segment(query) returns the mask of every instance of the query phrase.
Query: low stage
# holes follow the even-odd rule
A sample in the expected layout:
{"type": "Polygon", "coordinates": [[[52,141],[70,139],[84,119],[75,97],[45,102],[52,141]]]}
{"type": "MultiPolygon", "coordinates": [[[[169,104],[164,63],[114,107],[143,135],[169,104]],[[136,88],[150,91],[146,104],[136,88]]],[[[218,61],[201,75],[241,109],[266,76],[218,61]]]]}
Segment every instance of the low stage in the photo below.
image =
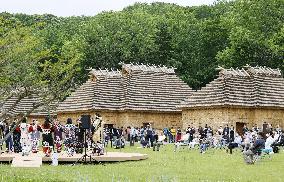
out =
{"type": "MultiPolygon", "coordinates": [[[[103,155],[99,156],[95,155],[92,155],[92,158],[100,162],[115,162],[132,161],[143,160],[148,158],[147,154],[134,153],[114,152],[108,152],[103,155]]],[[[68,157],[66,153],[60,153],[58,156],[58,160],[59,164],[61,162],[65,163],[66,162],[75,162],[82,157],[83,154],[74,154],[74,156],[70,157],[68,157]]],[[[21,157],[21,154],[8,153],[4,153],[0,155],[0,162],[12,162],[14,157],[21,157]]],[[[50,162],[52,161],[51,157],[45,157],[43,153],[41,152],[35,154],[33,153],[32,153],[28,156],[29,158],[36,157],[40,157],[42,158],[42,162],[50,162]]],[[[90,159],[91,158],[87,158],[88,162],[90,159]]]]}

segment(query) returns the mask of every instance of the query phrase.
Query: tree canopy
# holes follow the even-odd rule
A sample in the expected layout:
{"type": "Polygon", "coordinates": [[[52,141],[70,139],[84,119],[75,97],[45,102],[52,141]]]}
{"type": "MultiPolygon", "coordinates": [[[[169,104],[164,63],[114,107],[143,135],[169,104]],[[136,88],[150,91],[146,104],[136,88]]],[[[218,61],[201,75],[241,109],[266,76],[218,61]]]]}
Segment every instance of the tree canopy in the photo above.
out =
{"type": "Polygon", "coordinates": [[[92,17],[81,16],[77,17],[58,17],[51,15],[33,15],[0,13],[0,76],[1,98],[8,95],[11,91],[31,93],[37,91],[41,93],[48,90],[49,95],[57,95],[62,92],[58,99],[63,99],[72,89],[86,80],[88,75],[88,68],[117,68],[120,62],[162,65],[175,67],[178,75],[194,89],[199,89],[207,83],[214,79],[216,75],[215,69],[218,65],[226,67],[239,67],[249,64],[253,66],[259,65],[279,68],[284,72],[284,0],[236,0],[234,1],[217,1],[214,5],[208,6],[184,7],[172,4],[162,3],[154,3],[150,4],[138,3],[117,12],[104,12],[92,17]]]}

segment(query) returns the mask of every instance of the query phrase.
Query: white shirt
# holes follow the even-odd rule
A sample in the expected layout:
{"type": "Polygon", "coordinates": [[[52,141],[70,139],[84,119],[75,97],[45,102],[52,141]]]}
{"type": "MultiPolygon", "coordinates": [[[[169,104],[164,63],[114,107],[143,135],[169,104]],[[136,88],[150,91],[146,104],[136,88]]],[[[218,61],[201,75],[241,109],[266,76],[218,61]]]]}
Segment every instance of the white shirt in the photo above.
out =
{"type": "Polygon", "coordinates": [[[271,145],[274,143],[274,139],[270,136],[266,139],[265,145],[265,149],[272,149],[271,145]]]}
{"type": "Polygon", "coordinates": [[[239,136],[237,136],[234,141],[236,143],[240,145],[242,144],[242,138],[239,136]]]}

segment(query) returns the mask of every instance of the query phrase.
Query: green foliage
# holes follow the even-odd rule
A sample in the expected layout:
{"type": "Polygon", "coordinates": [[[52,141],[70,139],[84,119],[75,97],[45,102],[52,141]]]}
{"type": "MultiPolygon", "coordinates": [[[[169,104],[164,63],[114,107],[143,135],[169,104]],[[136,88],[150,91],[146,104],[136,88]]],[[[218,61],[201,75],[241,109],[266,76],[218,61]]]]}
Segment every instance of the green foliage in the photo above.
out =
{"type": "Polygon", "coordinates": [[[0,87],[16,84],[18,79],[30,80],[29,84],[43,84],[56,93],[65,90],[67,95],[70,88],[85,81],[87,77],[88,68],[118,68],[120,62],[127,62],[172,66],[176,68],[177,74],[194,89],[198,89],[215,78],[216,73],[215,68],[219,65],[227,67],[240,67],[246,64],[268,66],[275,68],[279,66],[284,72],[283,55],[283,30],[284,0],[260,0],[256,1],[246,0],[238,0],[234,1],[218,1],[213,5],[209,6],[187,7],[164,3],[155,3],[149,4],[137,3],[118,12],[104,12],[93,17],[68,17],[64,18],[51,15],[32,15],[0,13],[0,49],[0,70],[4,71],[5,75],[0,77],[0,87]],[[19,73],[13,82],[11,82],[12,73],[19,73]],[[14,65],[16,63],[15,71],[10,71],[5,70],[14,65]],[[28,75],[31,69],[34,70],[35,75],[28,75]],[[20,73],[19,68],[27,71],[20,73]]]}
{"type": "Polygon", "coordinates": [[[281,32],[283,28],[284,16],[284,1],[280,0],[263,0],[253,1],[239,0],[234,3],[232,11],[223,16],[222,20],[224,25],[230,28],[229,39],[229,43],[226,48],[218,53],[217,57],[221,64],[228,66],[239,67],[246,64],[266,66],[274,68],[278,67],[283,69],[283,40],[281,44],[281,32]],[[278,39],[276,42],[274,38],[278,39]]]}

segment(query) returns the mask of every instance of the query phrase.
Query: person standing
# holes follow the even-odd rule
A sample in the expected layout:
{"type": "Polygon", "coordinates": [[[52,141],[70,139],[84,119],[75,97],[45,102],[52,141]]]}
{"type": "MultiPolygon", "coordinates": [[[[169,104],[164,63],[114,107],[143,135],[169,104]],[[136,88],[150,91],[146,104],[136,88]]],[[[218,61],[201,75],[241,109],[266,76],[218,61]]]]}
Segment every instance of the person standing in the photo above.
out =
{"type": "Polygon", "coordinates": [[[51,148],[55,147],[54,146],[52,134],[53,131],[54,133],[54,129],[51,123],[50,122],[49,118],[46,118],[44,123],[40,128],[41,133],[42,131],[42,139],[43,153],[48,157],[50,156],[51,152],[51,148]]]}
{"type": "Polygon", "coordinates": [[[243,134],[244,134],[249,131],[249,130],[246,124],[244,124],[243,129],[242,128],[243,134]]]}
{"type": "Polygon", "coordinates": [[[75,150],[74,148],[75,144],[74,146],[75,140],[75,130],[76,128],[74,124],[72,124],[72,119],[70,118],[68,118],[65,126],[64,127],[65,138],[64,141],[65,150],[66,150],[69,157],[74,155],[75,150]]]}
{"type": "Polygon", "coordinates": [[[148,145],[149,147],[149,141],[150,143],[151,148],[153,145],[153,131],[151,127],[149,126],[151,125],[147,125],[146,132],[146,137],[145,138],[148,145]]]}
{"type": "Polygon", "coordinates": [[[232,142],[233,142],[235,138],[235,134],[234,127],[232,124],[229,132],[229,141],[232,142]]]}
{"type": "Polygon", "coordinates": [[[182,132],[180,127],[178,127],[177,132],[176,138],[176,142],[179,142],[181,140],[182,132]]]}
{"type": "Polygon", "coordinates": [[[130,146],[134,146],[136,134],[136,130],[132,125],[130,132],[130,146]]]}
{"type": "Polygon", "coordinates": [[[222,136],[223,135],[225,135],[225,133],[228,135],[230,131],[230,129],[227,123],[225,127],[223,130],[222,136]]]}
{"type": "Polygon", "coordinates": [[[77,122],[76,128],[75,132],[76,140],[75,152],[78,153],[83,153],[84,141],[84,129],[82,128],[82,124],[80,119],[78,119],[77,122]]]}
{"type": "Polygon", "coordinates": [[[175,143],[176,135],[176,129],[173,127],[171,127],[170,132],[172,137],[172,141],[170,142],[175,143]]]}
{"type": "Polygon", "coordinates": [[[21,138],[20,142],[21,142],[22,153],[23,157],[25,155],[29,155],[29,154],[31,150],[31,145],[30,138],[28,132],[29,125],[26,123],[27,121],[25,117],[20,125],[21,134],[21,138]]]}
{"type": "Polygon", "coordinates": [[[21,144],[20,139],[21,141],[21,131],[19,126],[18,126],[16,128],[16,126],[16,122],[14,121],[12,124],[11,128],[15,127],[15,129],[13,132],[13,145],[14,151],[15,153],[19,153],[22,152],[21,144]]]}
{"type": "MultiPolygon", "coordinates": [[[[12,152],[13,146],[12,136],[10,136],[5,140],[6,148],[6,152],[12,152]]],[[[5,119],[3,127],[4,129],[3,134],[4,134],[3,138],[4,137],[9,134],[11,127],[5,119]]]]}
{"type": "Polygon", "coordinates": [[[31,124],[30,123],[28,131],[30,135],[30,139],[32,150],[33,153],[37,153],[38,152],[39,138],[39,131],[38,131],[40,127],[40,126],[37,125],[37,121],[35,120],[33,120],[31,124]]]}
{"type": "Polygon", "coordinates": [[[63,131],[63,127],[59,121],[57,120],[55,120],[54,125],[54,141],[56,148],[57,153],[60,153],[62,149],[63,131]]]}
{"type": "Polygon", "coordinates": [[[195,128],[192,126],[189,132],[189,143],[193,141],[194,136],[195,132],[195,128]]]}
{"type": "MultiPolygon", "coordinates": [[[[4,124],[1,120],[0,122],[0,140],[2,140],[4,136],[3,137],[4,133],[4,124]]],[[[2,145],[0,145],[0,152],[2,151],[2,145]]],[[[1,154],[2,153],[0,153],[0,154],[1,154]]]]}

